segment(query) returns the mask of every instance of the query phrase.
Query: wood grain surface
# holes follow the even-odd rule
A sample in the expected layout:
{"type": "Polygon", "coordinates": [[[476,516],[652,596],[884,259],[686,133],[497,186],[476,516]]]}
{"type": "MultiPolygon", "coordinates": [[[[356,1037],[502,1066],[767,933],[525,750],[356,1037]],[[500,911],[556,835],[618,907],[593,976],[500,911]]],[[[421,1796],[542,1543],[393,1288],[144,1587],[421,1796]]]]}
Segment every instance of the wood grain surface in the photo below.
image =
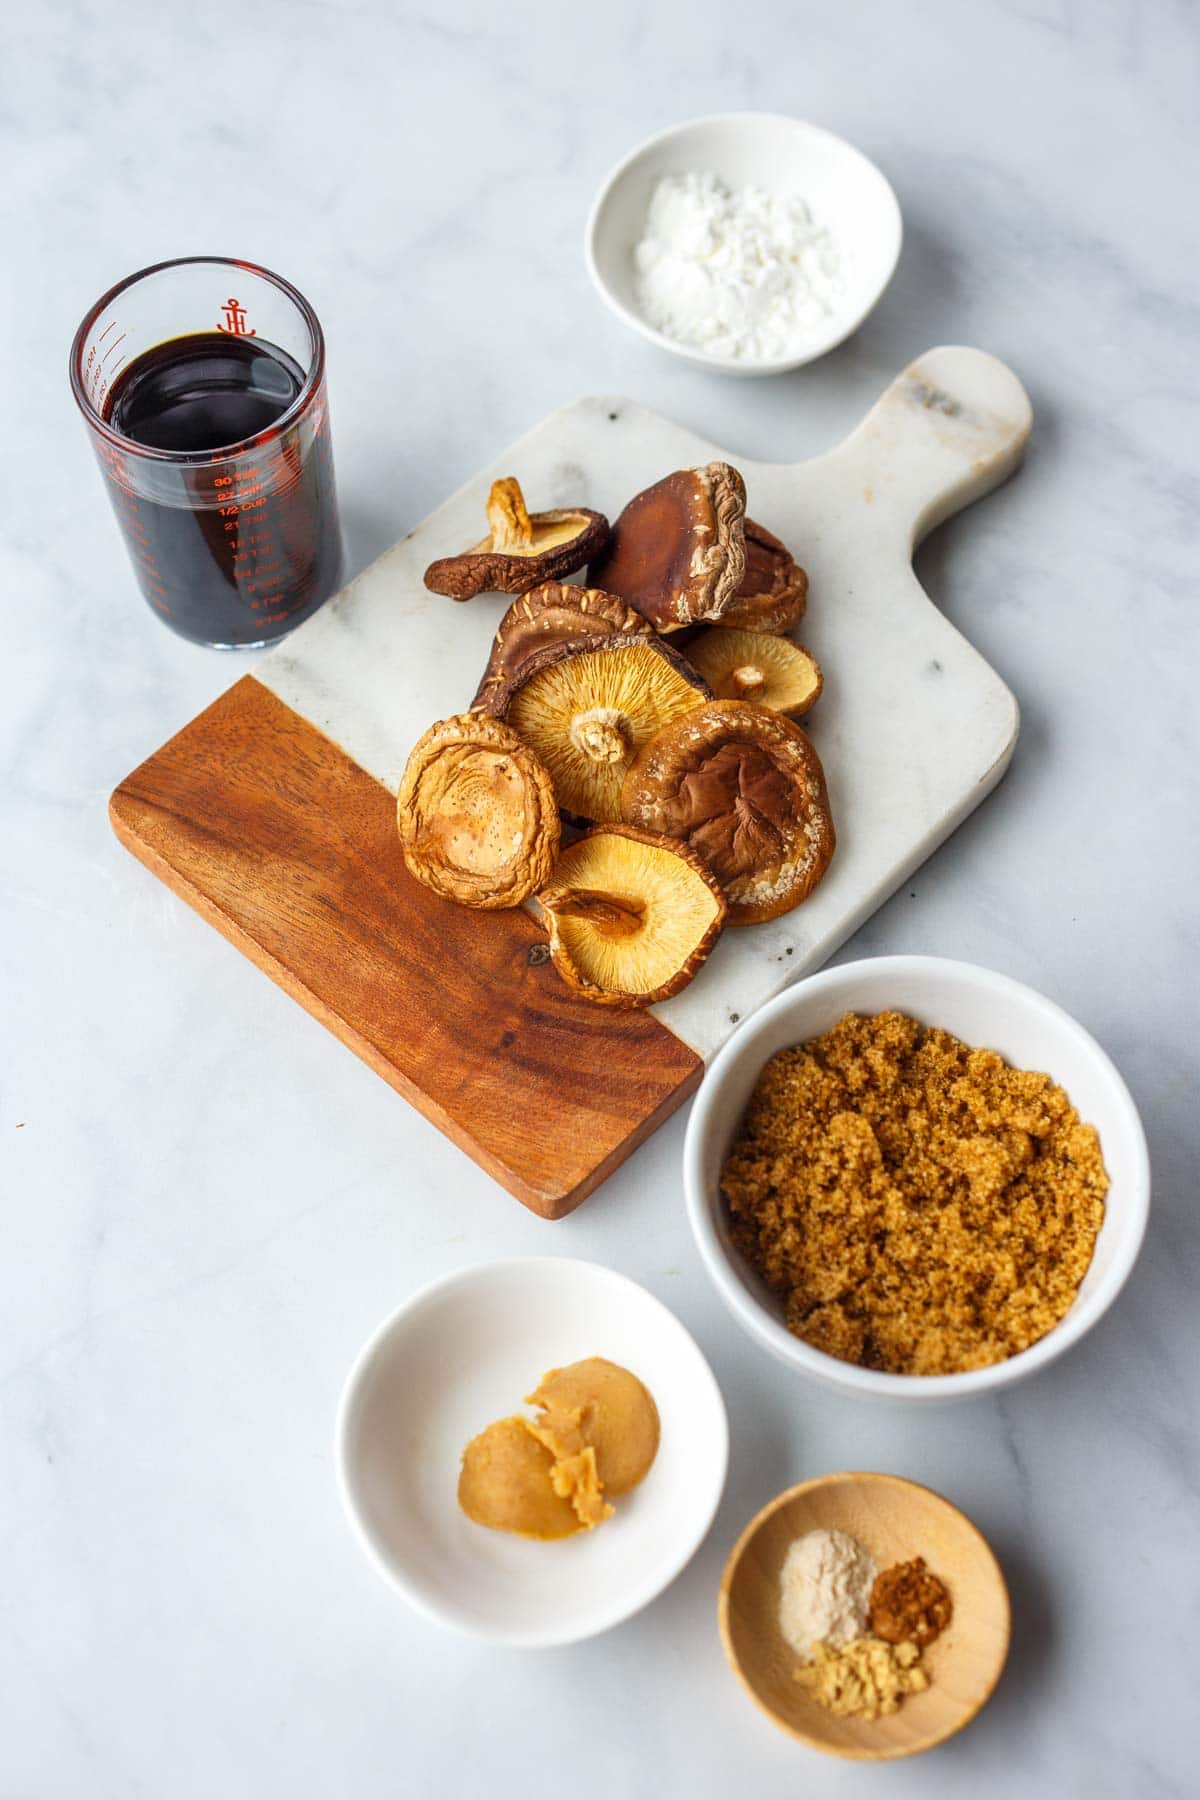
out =
{"type": "Polygon", "coordinates": [[[327,738],[248,675],[123,781],[111,799],[111,820],[123,844],[522,1202],[545,1218],[560,1218],[583,1199],[695,1089],[704,1067],[696,1053],[647,1013],[593,1006],[571,994],[544,957],[546,939],[523,911],[477,912],[448,905],[409,877],[401,856],[391,794],[327,738]]]}
{"type": "Polygon", "coordinates": [[[812,1748],[850,1760],[884,1761],[924,1752],[963,1729],[989,1700],[1004,1667],[1010,1639],[1010,1604],[1004,1577],[989,1545],[970,1520],[942,1496],[918,1484],[887,1474],[844,1472],[816,1478],[779,1494],[749,1523],[729,1557],[719,1593],[718,1623],[726,1655],[743,1688],[773,1722],[812,1748]],[[925,1691],[904,1697],[897,1712],[875,1719],[836,1716],[825,1709],[793,1678],[798,1659],[783,1638],[779,1623],[781,1569],[792,1541],[815,1529],[843,1531],[860,1541],[881,1568],[919,1556],[948,1589],[954,1611],[947,1629],[922,1653],[921,1664],[931,1683],[925,1691]]]}

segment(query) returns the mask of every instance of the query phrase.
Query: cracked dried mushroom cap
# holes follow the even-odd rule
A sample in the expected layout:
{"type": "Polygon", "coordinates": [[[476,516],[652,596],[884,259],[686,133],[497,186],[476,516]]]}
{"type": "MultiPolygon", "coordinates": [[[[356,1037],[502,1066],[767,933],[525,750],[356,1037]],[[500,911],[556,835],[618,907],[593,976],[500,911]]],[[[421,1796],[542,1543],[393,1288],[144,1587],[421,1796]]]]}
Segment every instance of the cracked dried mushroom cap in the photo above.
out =
{"type": "Polygon", "coordinates": [[[741,925],[766,921],[787,912],[807,898],[821,878],[833,854],[835,839],[823,770],[815,750],[803,730],[789,719],[744,702],[718,699],[671,723],[644,747],[626,778],[621,815],[633,825],[679,839],[701,856],[721,884],[729,906],[728,923],[741,925]]]}
{"type": "Polygon", "coordinates": [[[701,467],[676,471],[634,497],[615,521],[606,549],[589,566],[589,581],[633,604],[658,630],[671,631],[701,619],[716,619],[732,602],[743,579],[745,560],[744,535],[745,488],[740,473],[727,463],[715,462],[701,467]]]}
{"type": "Polygon", "coordinates": [[[806,571],[796,563],[784,544],[763,526],[747,518],[744,524],[745,550],[745,571],[737,593],[718,621],[723,626],[774,634],[786,634],[798,621],[805,611],[808,583],[806,571]]]}
{"type": "Polygon", "coordinates": [[[706,680],[716,698],[747,700],[767,710],[798,717],[809,710],[822,692],[823,678],[818,664],[806,650],[786,638],[755,632],[714,627],[707,629],[687,645],[687,658],[706,680]]]}
{"type": "Polygon", "coordinates": [[[541,582],[560,578],[578,569],[601,551],[609,535],[608,521],[600,513],[584,508],[558,509],[529,514],[517,479],[508,476],[492,484],[487,504],[488,536],[459,555],[434,561],[425,572],[425,585],[433,591],[463,601],[487,590],[519,595],[541,582]]]}
{"type": "Polygon", "coordinates": [[[710,692],[700,676],[661,640],[652,635],[644,638],[598,636],[549,647],[528,659],[496,699],[495,708],[549,770],[561,808],[579,818],[600,822],[619,818],[623,780],[638,752],[662,727],[705,702],[710,692]]]}
{"type": "Polygon", "coordinates": [[[490,909],[518,906],[547,880],[558,852],[561,823],[549,774],[519,737],[500,721],[474,712],[441,721],[423,735],[408,759],[398,796],[397,819],[406,864],[413,876],[445,898],[467,906],[490,909]]]}
{"type": "Polygon", "coordinates": [[[588,998],[604,1004],[645,1005],[670,997],[687,985],[709,954],[724,921],[727,908],[721,890],[702,860],[685,846],[655,834],[618,825],[596,827],[562,852],[549,885],[537,897],[548,927],[553,961],[564,981],[588,998]]]}
{"type": "Polygon", "coordinates": [[[514,601],[502,618],[494,640],[488,664],[472,705],[492,713],[501,708],[511,680],[533,654],[559,643],[570,643],[589,636],[649,636],[653,629],[646,619],[622,600],[599,589],[547,582],[514,601]]]}

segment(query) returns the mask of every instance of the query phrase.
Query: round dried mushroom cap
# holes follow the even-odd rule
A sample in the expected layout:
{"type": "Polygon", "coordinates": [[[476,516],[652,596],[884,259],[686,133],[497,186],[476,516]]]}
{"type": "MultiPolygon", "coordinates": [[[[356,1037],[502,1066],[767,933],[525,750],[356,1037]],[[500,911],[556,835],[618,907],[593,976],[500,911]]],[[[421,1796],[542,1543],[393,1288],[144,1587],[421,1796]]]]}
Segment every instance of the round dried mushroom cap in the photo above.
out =
{"type": "Polygon", "coordinates": [[[804,731],[789,719],[745,702],[717,699],[670,724],[646,745],[629,772],[623,790],[622,816],[636,826],[680,839],[701,856],[721,884],[729,904],[728,923],[751,924],[777,917],[803,902],[819,882],[834,852],[835,836],[820,759],[804,731]]]}
{"type": "Polygon", "coordinates": [[[676,471],[634,497],[615,521],[605,551],[589,566],[589,581],[629,601],[660,631],[676,630],[699,619],[716,619],[732,602],[743,579],[745,562],[744,531],[745,489],[740,473],[727,463],[715,462],[701,467],[676,471]]]}
{"type": "Polygon", "coordinates": [[[688,659],[704,677],[717,699],[744,699],[768,710],[794,716],[804,715],[822,692],[823,678],[818,664],[808,651],[787,639],[762,633],[713,627],[705,630],[687,646],[688,659]]]}
{"type": "Polygon", "coordinates": [[[644,617],[618,597],[598,589],[547,581],[514,601],[500,621],[483,678],[472,705],[492,713],[503,707],[510,681],[534,654],[554,645],[596,636],[649,636],[654,629],[644,617]]]}
{"type": "Polygon", "coordinates": [[[687,985],[709,954],[724,921],[727,908],[720,888],[701,859],[681,843],[627,826],[606,825],[595,828],[562,851],[550,884],[537,897],[548,926],[553,962],[565,981],[578,992],[599,1003],[640,1006],[668,998],[687,985]]]}
{"type": "Polygon", "coordinates": [[[409,756],[398,794],[397,819],[406,865],[414,877],[446,899],[488,910],[518,906],[549,878],[561,839],[559,814],[549,774],[521,739],[501,721],[473,712],[442,721],[425,733],[409,756]]]}
{"type": "Polygon", "coordinates": [[[723,626],[778,635],[790,631],[804,614],[809,581],[805,570],[797,564],[784,544],[763,526],[747,518],[744,523],[745,567],[742,581],[737,593],[716,622],[723,626]]]}
{"type": "Polygon", "coordinates": [[[459,555],[431,562],[423,578],[428,589],[463,601],[487,590],[519,595],[543,581],[556,580],[577,570],[602,550],[610,531],[605,516],[586,508],[554,509],[532,514],[528,513],[520,485],[512,476],[493,482],[487,504],[488,536],[459,555]]]}
{"type": "Polygon", "coordinates": [[[576,817],[597,822],[618,819],[624,777],[643,745],[664,725],[702,704],[710,692],[700,676],[659,638],[650,637],[593,637],[555,645],[529,658],[497,697],[494,707],[548,768],[561,807],[576,817]]]}

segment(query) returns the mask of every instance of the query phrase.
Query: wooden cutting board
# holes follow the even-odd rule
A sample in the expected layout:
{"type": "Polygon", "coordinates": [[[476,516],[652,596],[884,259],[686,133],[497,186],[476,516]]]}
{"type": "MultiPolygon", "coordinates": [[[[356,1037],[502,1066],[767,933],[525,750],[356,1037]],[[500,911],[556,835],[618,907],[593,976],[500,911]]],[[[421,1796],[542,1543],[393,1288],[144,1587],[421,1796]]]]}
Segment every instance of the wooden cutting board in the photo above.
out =
{"type": "Polygon", "coordinates": [[[912,363],[841,446],[803,465],[759,464],[624,400],[586,399],[548,418],[385,555],[124,781],[110,803],[114,829],[130,850],[525,1204],[549,1219],[568,1213],[696,1088],[705,1062],[740,1020],[794,978],[818,966],[941,843],[1001,778],[1016,740],[1018,707],[1002,681],[929,601],[910,568],[913,547],[933,526],[1000,483],[1018,462],[1030,431],[1030,403],[1013,373],[975,349],[940,348],[912,363]],[[505,600],[491,595],[461,606],[424,590],[427,562],[478,539],[489,482],[515,473],[535,508],[584,503],[614,516],[633,493],[673,468],[717,457],[735,462],[745,475],[751,514],[784,539],[810,573],[809,611],[796,633],[823,665],[826,688],[807,725],[825,764],[839,845],[827,877],[804,907],[770,924],[726,932],[699,978],[681,995],[646,1012],[598,1008],[570,994],[546,960],[542,932],[525,912],[473,913],[440,901],[406,874],[394,825],[394,796],[409,749],[428,724],[469,705],[505,600]]]}

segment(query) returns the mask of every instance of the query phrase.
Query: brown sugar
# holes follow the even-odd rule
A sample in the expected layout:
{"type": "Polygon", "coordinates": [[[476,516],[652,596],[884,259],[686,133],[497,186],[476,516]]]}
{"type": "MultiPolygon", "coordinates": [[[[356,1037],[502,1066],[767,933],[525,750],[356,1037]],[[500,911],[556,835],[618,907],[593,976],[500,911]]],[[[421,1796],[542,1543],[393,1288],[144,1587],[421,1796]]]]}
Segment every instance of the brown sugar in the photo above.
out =
{"type": "Polygon", "coordinates": [[[1066,1093],[1045,1074],[1014,1069],[992,1050],[974,1048],[896,1011],[868,1017],[849,1014],[821,1037],[778,1053],[764,1068],[721,1175],[735,1245],[784,1301],[788,1329],[815,1347],[845,1361],[894,1373],[936,1375],[984,1367],[1008,1358],[1042,1338],[1067,1312],[1089,1265],[1103,1217],[1108,1180],[1095,1127],[1081,1122],[1066,1093]]]}

